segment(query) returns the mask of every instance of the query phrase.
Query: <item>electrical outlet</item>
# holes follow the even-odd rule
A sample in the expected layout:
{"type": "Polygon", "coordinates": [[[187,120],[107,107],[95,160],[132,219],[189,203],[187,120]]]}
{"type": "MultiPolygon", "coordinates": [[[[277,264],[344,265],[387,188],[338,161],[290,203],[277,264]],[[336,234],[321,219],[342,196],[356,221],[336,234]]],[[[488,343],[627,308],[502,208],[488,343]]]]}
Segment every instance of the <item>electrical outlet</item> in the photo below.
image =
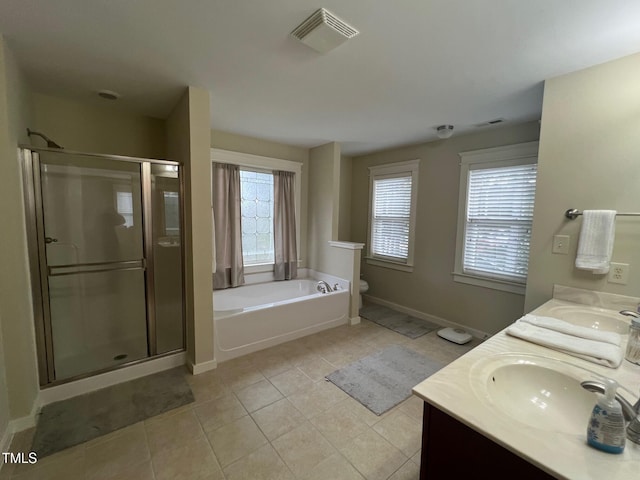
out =
{"type": "Polygon", "coordinates": [[[615,263],[611,262],[610,267],[608,278],[608,283],[613,283],[627,285],[628,281],[630,266],[629,264],[619,263],[615,263]]]}

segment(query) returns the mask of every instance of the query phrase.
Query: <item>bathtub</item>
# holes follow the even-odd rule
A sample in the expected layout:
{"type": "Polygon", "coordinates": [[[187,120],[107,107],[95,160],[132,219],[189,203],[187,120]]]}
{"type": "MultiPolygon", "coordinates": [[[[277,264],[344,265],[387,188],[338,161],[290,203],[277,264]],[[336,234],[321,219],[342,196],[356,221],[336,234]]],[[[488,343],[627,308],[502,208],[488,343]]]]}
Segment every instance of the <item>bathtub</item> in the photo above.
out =
{"type": "Polygon", "coordinates": [[[331,278],[326,281],[331,285],[339,283],[340,289],[334,292],[323,294],[316,291],[317,279],[303,279],[247,285],[240,287],[214,291],[214,312],[215,356],[217,361],[221,362],[304,336],[347,323],[350,297],[349,290],[349,283],[340,279],[331,278]]]}

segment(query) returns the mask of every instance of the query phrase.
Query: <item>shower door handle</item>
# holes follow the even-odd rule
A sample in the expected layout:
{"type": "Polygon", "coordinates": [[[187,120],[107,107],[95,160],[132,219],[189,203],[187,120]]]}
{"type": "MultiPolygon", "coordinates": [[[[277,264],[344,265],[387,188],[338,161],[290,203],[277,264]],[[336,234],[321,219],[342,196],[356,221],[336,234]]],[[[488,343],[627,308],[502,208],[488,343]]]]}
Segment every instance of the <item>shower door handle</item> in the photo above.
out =
{"type": "Polygon", "coordinates": [[[45,242],[46,244],[57,243],[59,239],[50,237],[45,237],[45,242]]]}
{"type": "Polygon", "coordinates": [[[47,267],[48,275],[52,277],[78,274],[111,272],[127,270],[146,270],[146,259],[142,258],[143,259],[128,261],[121,261],[71,264],[50,266],[47,267]]]}

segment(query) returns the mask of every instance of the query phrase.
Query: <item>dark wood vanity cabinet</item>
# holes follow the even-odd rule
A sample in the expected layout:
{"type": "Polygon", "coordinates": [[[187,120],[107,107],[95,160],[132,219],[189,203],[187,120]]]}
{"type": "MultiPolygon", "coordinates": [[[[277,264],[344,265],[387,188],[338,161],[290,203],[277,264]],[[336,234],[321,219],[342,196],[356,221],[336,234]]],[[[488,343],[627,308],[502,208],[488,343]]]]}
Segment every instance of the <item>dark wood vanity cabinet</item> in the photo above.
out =
{"type": "Polygon", "coordinates": [[[438,409],[425,402],[424,406],[420,480],[438,480],[479,478],[533,480],[542,480],[555,478],[547,473],[438,409]]]}

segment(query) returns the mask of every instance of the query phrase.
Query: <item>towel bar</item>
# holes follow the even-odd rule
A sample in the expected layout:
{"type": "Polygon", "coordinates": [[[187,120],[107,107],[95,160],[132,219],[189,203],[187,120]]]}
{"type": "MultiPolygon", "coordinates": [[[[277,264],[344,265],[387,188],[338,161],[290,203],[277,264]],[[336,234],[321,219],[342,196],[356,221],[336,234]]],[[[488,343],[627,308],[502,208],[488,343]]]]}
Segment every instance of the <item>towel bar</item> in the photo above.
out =
{"type": "MultiPolygon", "coordinates": [[[[580,211],[576,209],[568,209],[565,213],[565,217],[572,220],[574,220],[579,216],[584,214],[580,211]]],[[[621,213],[617,212],[616,216],[640,216],[640,213],[636,212],[621,213]]]]}

